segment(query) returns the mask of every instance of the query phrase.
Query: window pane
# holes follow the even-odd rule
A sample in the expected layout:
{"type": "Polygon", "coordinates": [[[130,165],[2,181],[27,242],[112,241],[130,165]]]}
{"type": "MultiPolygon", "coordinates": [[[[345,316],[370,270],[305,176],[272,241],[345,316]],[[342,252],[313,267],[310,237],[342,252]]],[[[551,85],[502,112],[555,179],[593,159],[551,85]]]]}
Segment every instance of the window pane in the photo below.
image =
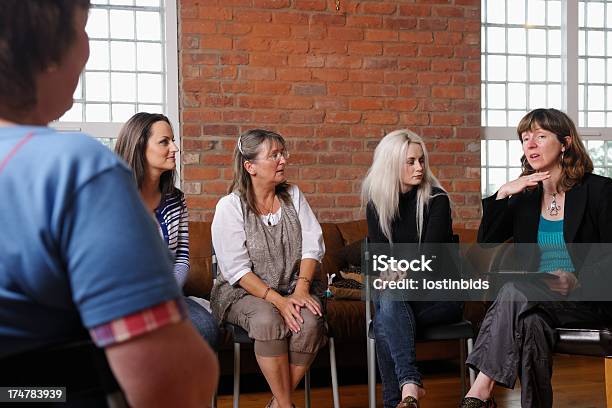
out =
{"type": "Polygon", "coordinates": [[[159,0],[135,0],[137,6],[148,7],[159,7],[160,5],[159,0]]]}
{"type": "Polygon", "coordinates": [[[561,59],[557,58],[552,58],[548,59],[548,80],[552,82],[560,82],[561,80],[561,59]]]}
{"type": "Polygon", "coordinates": [[[507,125],[506,118],[506,111],[494,110],[489,110],[487,113],[487,118],[488,120],[487,125],[492,127],[501,126],[505,126],[507,125]]]}
{"type": "Polygon", "coordinates": [[[509,143],[509,166],[516,166],[521,164],[521,158],[523,154],[522,146],[519,140],[510,140],[509,143]]]}
{"type": "Polygon", "coordinates": [[[541,82],[546,80],[546,74],[547,70],[546,65],[546,58],[530,58],[530,77],[531,81],[541,82]]]}
{"type": "Polygon", "coordinates": [[[511,1],[507,1],[508,21],[509,24],[525,24],[526,21],[525,16],[525,9],[524,2],[516,2],[509,0],[511,1]]]}
{"type": "Polygon", "coordinates": [[[487,77],[488,81],[506,81],[506,56],[501,56],[493,55],[488,58],[487,77]]]}
{"type": "Polygon", "coordinates": [[[604,166],[604,159],[605,153],[604,146],[604,142],[602,141],[589,140],[587,143],[587,147],[589,155],[591,158],[595,166],[604,166]]]}
{"type": "Polygon", "coordinates": [[[548,85],[548,102],[547,106],[551,108],[561,109],[562,108],[561,103],[562,100],[561,85],[548,85]]]}
{"type": "Polygon", "coordinates": [[[129,42],[111,41],[111,66],[113,70],[121,70],[134,71],[136,68],[136,52],[135,43],[129,42]]]}
{"type": "Polygon", "coordinates": [[[482,196],[487,196],[491,194],[487,191],[486,176],[487,171],[486,168],[481,168],[481,192],[482,196]]]}
{"type": "Polygon", "coordinates": [[[112,122],[126,122],[132,116],[136,113],[135,110],[135,105],[129,104],[112,104],[112,122]]]}
{"type": "Polygon", "coordinates": [[[545,25],[546,23],[545,19],[546,13],[546,4],[544,0],[530,0],[526,3],[528,3],[528,12],[527,23],[531,25],[545,25]]]}
{"type": "Polygon", "coordinates": [[[508,44],[508,53],[515,54],[526,54],[526,30],[522,28],[508,28],[508,36],[511,40],[508,44]]]}
{"type": "Polygon", "coordinates": [[[150,74],[138,74],[138,98],[139,102],[152,103],[161,103],[163,98],[162,97],[162,92],[163,86],[162,79],[162,75],[150,74]]]}
{"type": "Polygon", "coordinates": [[[108,28],[108,14],[107,10],[97,9],[91,9],[89,13],[88,19],[86,27],[86,32],[90,38],[107,38],[109,33],[108,28]]]}
{"type": "Polygon", "coordinates": [[[108,42],[104,41],[90,41],[90,56],[88,60],[86,65],[86,69],[103,70],[108,70],[109,66],[109,55],[108,42]]]}
{"type": "Polygon", "coordinates": [[[91,122],[108,122],[110,119],[110,114],[109,105],[105,104],[86,104],[86,121],[91,122]]]}
{"type": "Polygon", "coordinates": [[[121,39],[134,39],[134,12],[125,10],[111,10],[110,15],[110,33],[112,38],[121,39]]]}
{"type": "Polygon", "coordinates": [[[112,95],[112,100],[120,102],[136,102],[136,74],[130,73],[111,73],[112,95]]]}
{"type": "Polygon", "coordinates": [[[109,101],[110,99],[109,91],[110,87],[109,80],[109,74],[104,72],[100,73],[96,72],[86,72],[85,77],[86,92],[85,96],[88,101],[109,101]]]}
{"type": "MultiPolygon", "coordinates": [[[[587,90],[588,94],[587,100],[588,104],[587,110],[604,110],[604,103],[605,99],[604,92],[604,86],[588,86],[587,90]]],[[[589,121],[589,125],[593,126],[589,121]]]]}
{"type": "Polygon", "coordinates": [[[487,52],[496,52],[501,53],[505,52],[505,29],[496,27],[489,27],[487,30],[487,52]]]}
{"type": "Polygon", "coordinates": [[[548,55],[561,55],[561,30],[549,30],[548,33],[548,55]]]}
{"type": "Polygon", "coordinates": [[[586,18],[587,16],[586,22],[588,27],[604,27],[604,18],[605,14],[604,10],[604,6],[602,3],[588,2],[587,5],[587,13],[586,18]]]}
{"type": "Polygon", "coordinates": [[[159,113],[163,113],[163,110],[161,105],[154,105],[142,104],[138,106],[138,111],[140,112],[159,113]]]}
{"type": "Polygon", "coordinates": [[[125,5],[127,6],[134,5],[134,0],[110,0],[110,4],[115,5],[125,5]]]}
{"type": "Polygon", "coordinates": [[[512,109],[526,109],[526,85],[523,83],[508,83],[508,107],[512,109]]]}
{"type": "Polygon", "coordinates": [[[546,54],[546,31],[539,29],[528,29],[528,52],[531,54],[546,54]]]}
{"type": "Polygon", "coordinates": [[[529,109],[533,109],[546,107],[546,85],[530,85],[529,98],[529,109]]]}
{"type": "Polygon", "coordinates": [[[506,166],[507,162],[506,141],[504,140],[488,140],[488,162],[489,166],[506,166]]]}
{"type": "Polygon", "coordinates": [[[548,19],[547,24],[550,26],[561,26],[561,1],[548,1],[548,13],[547,17],[548,19]]]}
{"type": "Polygon", "coordinates": [[[527,112],[524,110],[520,111],[508,111],[508,126],[516,128],[518,125],[521,119],[525,116],[527,112]]]}
{"type": "Polygon", "coordinates": [[[487,84],[488,102],[488,108],[499,108],[503,109],[507,106],[505,102],[506,98],[505,85],[501,84],[487,84]]]}
{"type": "Polygon", "coordinates": [[[136,14],[136,19],[137,39],[142,40],[152,40],[159,41],[161,38],[161,27],[160,14],[155,12],[142,12],[138,11],[136,14]]]}
{"type": "Polygon", "coordinates": [[[505,12],[504,7],[500,7],[500,0],[487,0],[486,11],[486,18],[487,22],[491,23],[495,23],[504,24],[505,22],[505,12]]]}
{"type": "Polygon", "coordinates": [[[602,112],[588,112],[587,117],[587,122],[589,127],[601,127],[605,126],[605,114],[602,112]]]}
{"type": "Polygon", "coordinates": [[[163,59],[162,54],[162,48],[161,44],[157,43],[140,43],[140,41],[137,45],[138,65],[138,70],[148,71],[152,71],[161,72],[163,59]]]}
{"type": "Polygon", "coordinates": [[[527,78],[527,69],[526,67],[527,61],[526,57],[520,56],[509,56],[508,59],[508,69],[509,67],[508,76],[508,80],[512,81],[516,81],[525,82],[527,78]]]}
{"type": "Polygon", "coordinates": [[[486,155],[486,142],[485,140],[481,140],[481,163],[482,165],[486,165],[487,164],[486,155]]]}
{"type": "Polygon", "coordinates": [[[606,72],[605,65],[605,60],[600,58],[590,58],[587,60],[588,74],[588,83],[605,83],[605,76],[606,72]]]}
{"type": "Polygon", "coordinates": [[[604,40],[604,33],[600,31],[589,31],[587,37],[587,43],[588,55],[597,56],[603,56],[605,51],[604,40]]]}

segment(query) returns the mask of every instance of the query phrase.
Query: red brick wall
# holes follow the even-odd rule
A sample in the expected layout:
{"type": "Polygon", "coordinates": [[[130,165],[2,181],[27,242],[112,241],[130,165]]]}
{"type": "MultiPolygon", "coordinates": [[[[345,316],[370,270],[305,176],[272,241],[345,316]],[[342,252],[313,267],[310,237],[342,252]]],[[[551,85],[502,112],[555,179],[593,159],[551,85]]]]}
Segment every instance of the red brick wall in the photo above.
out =
{"type": "Polygon", "coordinates": [[[291,153],[289,179],[301,187],[321,221],[348,220],[362,217],[359,199],[361,181],[371,162],[373,150],[383,135],[398,128],[410,128],[425,138],[435,173],[451,193],[456,226],[476,227],[479,220],[480,180],[480,0],[352,1],[340,0],[340,11],[336,11],[335,0],[179,0],[180,82],[184,189],[187,194],[192,218],[211,220],[216,200],[226,192],[231,175],[231,155],[238,134],[249,128],[260,127],[278,131],[288,140],[291,153]]]}

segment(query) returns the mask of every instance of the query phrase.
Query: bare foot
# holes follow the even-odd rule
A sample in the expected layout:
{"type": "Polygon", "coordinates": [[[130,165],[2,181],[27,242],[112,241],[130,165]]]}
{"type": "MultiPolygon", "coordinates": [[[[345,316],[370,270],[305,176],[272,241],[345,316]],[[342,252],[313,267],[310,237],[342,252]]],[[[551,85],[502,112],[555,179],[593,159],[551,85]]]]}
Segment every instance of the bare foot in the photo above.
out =
{"type": "Polygon", "coordinates": [[[418,400],[424,397],[426,393],[425,389],[415,384],[409,383],[410,384],[405,384],[402,388],[402,400],[406,398],[407,396],[411,396],[417,400],[418,400]]]}

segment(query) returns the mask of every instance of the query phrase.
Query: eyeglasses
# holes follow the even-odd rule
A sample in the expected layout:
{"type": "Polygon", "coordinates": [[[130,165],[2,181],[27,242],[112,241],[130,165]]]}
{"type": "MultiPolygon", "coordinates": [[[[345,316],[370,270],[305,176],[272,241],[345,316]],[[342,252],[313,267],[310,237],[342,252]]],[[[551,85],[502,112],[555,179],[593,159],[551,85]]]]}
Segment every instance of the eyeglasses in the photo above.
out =
{"type": "Polygon", "coordinates": [[[279,162],[283,157],[286,161],[290,157],[290,153],[287,151],[279,151],[265,158],[259,158],[251,159],[251,161],[256,160],[263,160],[274,161],[279,162]]]}

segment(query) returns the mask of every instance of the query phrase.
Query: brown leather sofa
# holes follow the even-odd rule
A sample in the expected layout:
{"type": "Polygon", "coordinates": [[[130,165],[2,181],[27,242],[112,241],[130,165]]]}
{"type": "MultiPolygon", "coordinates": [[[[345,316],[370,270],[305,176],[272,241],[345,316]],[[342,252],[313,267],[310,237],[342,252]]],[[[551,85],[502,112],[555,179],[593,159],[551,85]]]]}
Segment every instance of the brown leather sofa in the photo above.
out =
{"type": "MultiPolygon", "coordinates": [[[[337,364],[341,377],[343,369],[360,367],[365,371],[366,363],[366,342],[365,303],[360,300],[337,299],[331,298],[327,303],[327,319],[336,341],[337,364]]],[[[207,298],[212,286],[211,239],[210,222],[189,222],[191,271],[184,288],[184,294],[207,298]]],[[[321,223],[326,250],[321,269],[322,275],[336,273],[346,265],[342,250],[348,245],[364,238],[367,233],[367,224],[364,220],[338,223],[321,223]]],[[[417,350],[417,359],[424,360],[450,359],[458,357],[458,348],[454,341],[419,343],[417,350]]],[[[222,374],[232,374],[232,350],[227,338],[219,353],[222,374]]],[[[477,328],[485,312],[485,307],[481,302],[466,304],[465,317],[473,322],[477,328]]],[[[476,230],[456,229],[455,233],[459,235],[461,243],[474,243],[476,238],[476,230]]],[[[256,371],[256,366],[252,353],[243,353],[243,372],[256,371]]],[[[323,351],[315,362],[313,366],[328,365],[327,351],[323,351]]]]}

